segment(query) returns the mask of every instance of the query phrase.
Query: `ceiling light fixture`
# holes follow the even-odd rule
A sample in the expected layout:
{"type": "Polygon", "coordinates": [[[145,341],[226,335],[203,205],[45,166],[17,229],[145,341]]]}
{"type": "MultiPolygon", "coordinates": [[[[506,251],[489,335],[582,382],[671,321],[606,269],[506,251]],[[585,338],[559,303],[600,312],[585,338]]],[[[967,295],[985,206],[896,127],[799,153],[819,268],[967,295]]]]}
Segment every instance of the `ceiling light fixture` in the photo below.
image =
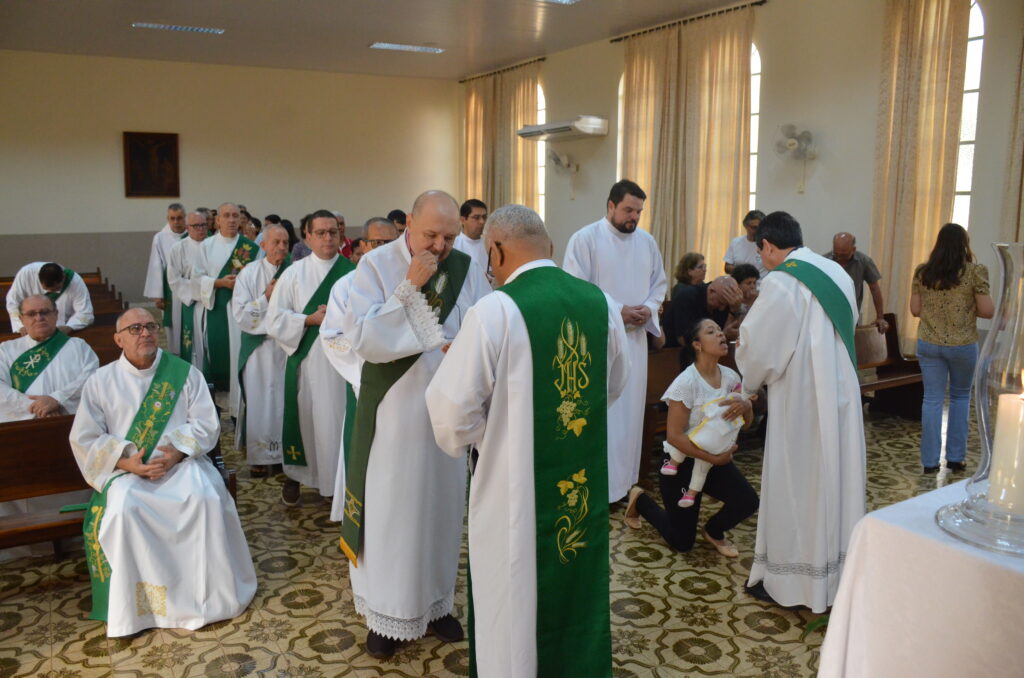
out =
{"type": "Polygon", "coordinates": [[[542,2],[549,4],[569,5],[573,5],[581,1],[579,0],[542,0],[542,2]]]}
{"type": "Polygon", "coordinates": [[[371,49],[389,50],[422,53],[439,54],[445,51],[443,48],[417,45],[410,45],[394,43],[380,42],[375,42],[370,45],[371,49]]]}
{"type": "Polygon", "coordinates": [[[153,29],[195,33],[219,35],[224,33],[226,29],[216,28],[198,27],[152,23],[134,22],[130,25],[135,28],[153,29]]]}

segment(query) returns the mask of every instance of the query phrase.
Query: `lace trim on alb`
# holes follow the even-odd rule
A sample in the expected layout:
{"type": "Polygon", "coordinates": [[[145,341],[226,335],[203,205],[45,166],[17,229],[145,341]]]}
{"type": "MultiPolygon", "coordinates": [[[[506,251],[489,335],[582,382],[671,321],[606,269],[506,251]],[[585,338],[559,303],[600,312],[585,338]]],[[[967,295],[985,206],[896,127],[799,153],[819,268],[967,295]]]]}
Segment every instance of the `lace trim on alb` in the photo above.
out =
{"type": "Polygon", "coordinates": [[[755,553],[754,562],[765,566],[767,572],[777,575],[787,575],[808,576],[814,578],[825,578],[831,575],[838,574],[846,558],[846,552],[840,552],[837,560],[828,562],[823,566],[817,566],[807,563],[774,563],[769,561],[766,553],[755,553]]]}
{"type": "Polygon", "coordinates": [[[362,597],[355,595],[354,600],[356,612],[365,617],[368,629],[386,637],[401,641],[408,641],[420,638],[425,635],[430,622],[451,613],[453,607],[454,593],[450,593],[444,598],[433,603],[426,614],[420,617],[412,619],[403,619],[389,616],[373,611],[362,597]]]}
{"type": "Polygon", "coordinates": [[[395,289],[395,296],[402,305],[415,335],[423,348],[423,352],[427,352],[443,346],[446,342],[439,319],[439,313],[428,304],[425,296],[405,278],[395,289]]]}

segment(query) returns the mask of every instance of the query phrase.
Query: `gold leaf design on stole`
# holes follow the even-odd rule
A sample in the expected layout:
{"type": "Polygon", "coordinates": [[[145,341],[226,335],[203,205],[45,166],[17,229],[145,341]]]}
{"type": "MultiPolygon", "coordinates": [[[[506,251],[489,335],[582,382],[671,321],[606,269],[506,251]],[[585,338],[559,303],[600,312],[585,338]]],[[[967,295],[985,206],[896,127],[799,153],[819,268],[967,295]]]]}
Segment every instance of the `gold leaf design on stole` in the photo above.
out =
{"type": "Polygon", "coordinates": [[[568,564],[576,555],[578,550],[587,547],[585,539],[587,528],[582,525],[589,512],[588,507],[589,490],[587,486],[586,469],[581,469],[569,479],[558,481],[557,486],[564,499],[558,510],[564,512],[556,519],[556,543],[561,564],[568,564]]]}

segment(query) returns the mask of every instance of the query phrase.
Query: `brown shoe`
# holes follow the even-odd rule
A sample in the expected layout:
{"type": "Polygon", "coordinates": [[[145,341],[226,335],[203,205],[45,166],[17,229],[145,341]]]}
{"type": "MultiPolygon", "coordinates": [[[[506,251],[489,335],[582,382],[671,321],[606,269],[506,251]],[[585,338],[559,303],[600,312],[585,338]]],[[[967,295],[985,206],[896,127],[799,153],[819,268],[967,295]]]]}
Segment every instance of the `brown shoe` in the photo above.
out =
{"type": "Polygon", "coordinates": [[[281,497],[284,504],[288,506],[295,506],[299,504],[300,500],[300,491],[301,487],[299,482],[291,479],[287,479],[283,482],[281,497]]]}
{"type": "Polygon", "coordinates": [[[251,477],[256,478],[266,478],[269,474],[269,467],[265,465],[254,465],[250,467],[250,473],[251,477]]]}

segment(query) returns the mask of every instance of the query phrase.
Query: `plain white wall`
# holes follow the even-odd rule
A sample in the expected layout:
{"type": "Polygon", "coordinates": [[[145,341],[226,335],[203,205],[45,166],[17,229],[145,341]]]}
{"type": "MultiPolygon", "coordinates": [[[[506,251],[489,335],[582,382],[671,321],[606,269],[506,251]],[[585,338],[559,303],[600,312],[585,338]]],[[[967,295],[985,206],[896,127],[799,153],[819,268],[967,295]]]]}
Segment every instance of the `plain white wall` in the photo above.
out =
{"type": "Polygon", "coordinates": [[[456,82],[9,51],[0,51],[0,79],[4,84],[4,105],[0,106],[0,182],[4,207],[0,234],[35,233],[154,231],[162,226],[165,205],[177,199],[124,198],[122,131],[178,132],[182,200],[188,208],[230,201],[244,202],[257,217],[274,211],[295,221],[316,208],[340,209],[353,224],[397,207],[408,209],[418,192],[431,188],[458,190],[459,87],[456,82]]]}

